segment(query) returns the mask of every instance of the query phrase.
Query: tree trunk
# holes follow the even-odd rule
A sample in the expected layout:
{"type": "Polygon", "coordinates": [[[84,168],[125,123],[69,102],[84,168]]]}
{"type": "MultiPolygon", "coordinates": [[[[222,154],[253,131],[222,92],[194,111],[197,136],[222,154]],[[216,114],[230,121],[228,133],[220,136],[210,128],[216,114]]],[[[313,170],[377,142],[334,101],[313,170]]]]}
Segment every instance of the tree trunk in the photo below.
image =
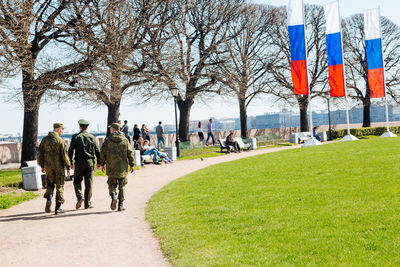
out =
{"type": "Polygon", "coordinates": [[[35,85],[33,79],[33,71],[22,70],[22,86],[24,106],[23,138],[22,145],[21,162],[35,160],[37,152],[38,130],[38,126],[39,110],[41,98],[43,94],[35,85]]]}
{"type": "Polygon", "coordinates": [[[369,127],[371,126],[370,111],[371,101],[370,96],[371,92],[369,86],[368,80],[366,80],[366,91],[365,96],[363,100],[363,123],[362,127],[369,127]]]}
{"type": "Polygon", "coordinates": [[[300,97],[301,96],[297,97],[298,102],[300,111],[300,130],[301,132],[305,132],[309,131],[308,118],[308,96],[304,96],[300,97]]]}
{"type": "MultiPolygon", "coordinates": [[[[119,120],[120,112],[120,101],[110,104],[107,104],[108,111],[107,124],[107,125],[108,126],[115,122],[116,122],[119,120]]],[[[107,127],[107,136],[110,134],[110,129],[107,127]]]]}
{"type": "Polygon", "coordinates": [[[247,139],[247,110],[246,103],[245,99],[241,99],[239,98],[240,120],[241,128],[241,136],[243,139],[247,139]]]}
{"type": "Polygon", "coordinates": [[[184,100],[177,100],[177,102],[179,110],[179,139],[182,141],[188,141],[189,126],[190,118],[190,112],[191,108],[194,103],[194,99],[186,99],[184,100]]]}

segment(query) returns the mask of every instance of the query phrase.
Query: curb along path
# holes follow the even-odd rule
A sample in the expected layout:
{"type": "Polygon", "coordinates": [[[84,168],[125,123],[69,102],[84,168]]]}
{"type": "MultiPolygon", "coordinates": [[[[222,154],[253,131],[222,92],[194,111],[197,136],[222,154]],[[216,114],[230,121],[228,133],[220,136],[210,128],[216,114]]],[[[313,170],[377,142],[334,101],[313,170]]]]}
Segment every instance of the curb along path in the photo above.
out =
{"type": "Polygon", "coordinates": [[[240,153],[234,153],[219,157],[183,161],[179,161],[169,165],[156,166],[150,165],[128,176],[128,183],[126,188],[125,212],[110,211],[110,199],[106,182],[106,177],[94,177],[92,202],[95,208],[87,210],[75,210],[76,199],[74,193],[72,182],[66,182],[64,194],[65,203],[62,207],[66,212],[58,216],[54,216],[54,200],[51,214],[44,213],[45,199],[41,196],[34,200],[0,211],[0,266],[7,266],[124,266],[171,266],[162,254],[158,241],[153,237],[151,228],[145,218],[145,211],[147,203],[153,194],[172,181],[191,172],[216,164],[256,155],[289,149],[297,148],[300,146],[291,146],[258,150],[240,153]]]}

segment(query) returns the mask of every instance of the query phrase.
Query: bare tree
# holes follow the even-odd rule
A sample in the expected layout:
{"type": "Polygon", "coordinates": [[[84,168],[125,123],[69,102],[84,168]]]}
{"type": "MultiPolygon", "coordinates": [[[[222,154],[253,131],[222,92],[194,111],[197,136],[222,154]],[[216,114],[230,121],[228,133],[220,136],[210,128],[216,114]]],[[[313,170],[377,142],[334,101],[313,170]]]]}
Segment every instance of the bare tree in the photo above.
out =
{"type": "Polygon", "coordinates": [[[153,42],[151,49],[146,52],[152,63],[152,68],[144,72],[144,76],[154,79],[155,83],[146,93],[148,97],[159,95],[167,96],[170,87],[176,87],[180,90],[177,100],[180,113],[179,128],[179,135],[182,141],[186,141],[189,128],[190,111],[196,97],[219,92],[219,88],[215,86],[216,78],[212,70],[217,62],[212,60],[215,54],[226,52],[225,42],[233,37],[228,29],[228,24],[236,15],[242,0],[200,0],[196,1],[188,0],[174,0],[169,12],[177,12],[174,20],[160,34],[160,42],[153,42]]]}
{"type": "MultiPolygon", "coordinates": [[[[371,100],[371,93],[368,81],[368,71],[365,46],[364,23],[364,19],[362,14],[357,14],[348,18],[343,21],[344,53],[346,66],[347,86],[351,98],[362,102],[363,106],[363,127],[369,127],[371,124],[370,112],[371,100]]],[[[395,101],[399,103],[400,97],[398,88],[400,80],[400,69],[399,65],[400,57],[400,29],[395,23],[382,16],[382,31],[383,41],[384,63],[386,74],[386,84],[388,95],[395,101]]]]}
{"type": "MultiPolygon", "coordinates": [[[[271,45],[276,55],[279,56],[279,60],[269,65],[265,65],[269,75],[269,93],[280,99],[293,103],[295,99],[300,109],[300,121],[301,131],[308,131],[308,120],[307,113],[309,102],[308,95],[293,95],[293,87],[290,70],[290,50],[288,32],[286,21],[286,9],[281,7],[273,9],[274,23],[268,28],[271,45]]],[[[305,5],[305,19],[306,37],[308,61],[309,75],[309,90],[312,98],[324,95],[324,91],[327,86],[328,72],[328,64],[326,54],[325,27],[325,20],[323,8],[316,5],[305,5]]]]}
{"type": "Polygon", "coordinates": [[[95,103],[102,103],[106,105],[108,109],[108,116],[107,121],[109,125],[119,119],[122,96],[134,91],[134,87],[150,81],[140,74],[145,67],[146,63],[142,51],[151,42],[156,42],[153,37],[166,23],[165,10],[168,6],[168,1],[144,0],[100,0],[94,2],[85,16],[86,20],[93,20],[99,24],[91,23],[92,28],[82,29],[85,33],[86,41],[91,44],[95,50],[99,52],[99,59],[94,67],[90,71],[80,74],[73,78],[78,82],[71,88],[67,87],[63,90],[82,94],[88,96],[91,101],[95,103]]]}
{"type": "Polygon", "coordinates": [[[228,93],[234,93],[238,100],[239,104],[241,128],[241,134],[242,138],[247,138],[247,108],[253,99],[259,95],[268,91],[267,82],[267,78],[265,65],[273,65],[274,60],[278,58],[268,45],[269,39],[267,29],[272,23],[271,9],[267,6],[259,5],[245,4],[238,12],[237,16],[229,23],[229,31],[231,36],[236,36],[226,41],[227,54],[217,54],[217,71],[218,73],[217,78],[222,84],[228,88],[228,93]]]}
{"type": "Polygon", "coordinates": [[[89,1],[52,0],[30,1],[0,1],[0,41],[1,61],[18,67],[18,71],[22,76],[22,91],[24,110],[23,145],[21,162],[36,159],[36,146],[38,134],[38,124],[39,108],[42,97],[48,89],[55,89],[57,82],[67,82],[70,77],[90,67],[92,60],[88,57],[75,53],[74,57],[67,58],[56,64],[47,64],[46,69],[38,68],[38,63],[45,52],[56,48],[56,44],[63,45],[63,41],[70,39],[72,35],[76,33],[74,29],[79,24],[83,23],[80,18],[85,11],[89,1]]]}

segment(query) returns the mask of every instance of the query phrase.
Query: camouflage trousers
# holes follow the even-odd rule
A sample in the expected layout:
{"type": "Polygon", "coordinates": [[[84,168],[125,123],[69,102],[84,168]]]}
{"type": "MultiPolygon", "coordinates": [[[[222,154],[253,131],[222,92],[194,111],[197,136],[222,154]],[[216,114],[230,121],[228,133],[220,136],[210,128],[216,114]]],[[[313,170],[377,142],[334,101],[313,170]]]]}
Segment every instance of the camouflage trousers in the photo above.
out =
{"type": "Polygon", "coordinates": [[[46,191],[43,198],[47,198],[49,196],[53,196],[54,190],[55,188],[56,190],[56,202],[58,202],[62,204],[64,203],[63,193],[64,189],[65,175],[65,170],[63,169],[46,169],[46,177],[45,181],[46,185],[46,191]]]}
{"type": "Polygon", "coordinates": [[[118,200],[123,201],[124,201],[125,197],[125,186],[127,183],[127,178],[113,178],[109,177],[107,181],[110,197],[114,192],[116,195],[116,190],[117,186],[119,190],[118,196],[118,200]]]}
{"type": "Polygon", "coordinates": [[[92,160],[87,160],[89,161],[85,161],[75,162],[74,179],[74,187],[76,196],[78,200],[83,198],[82,189],[82,181],[84,180],[85,187],[84,194],[85,203],[85,207],[87,207],[91,205],[92,190],[93,180],[92,173],[94,168],[94,164],[92,160]]]}

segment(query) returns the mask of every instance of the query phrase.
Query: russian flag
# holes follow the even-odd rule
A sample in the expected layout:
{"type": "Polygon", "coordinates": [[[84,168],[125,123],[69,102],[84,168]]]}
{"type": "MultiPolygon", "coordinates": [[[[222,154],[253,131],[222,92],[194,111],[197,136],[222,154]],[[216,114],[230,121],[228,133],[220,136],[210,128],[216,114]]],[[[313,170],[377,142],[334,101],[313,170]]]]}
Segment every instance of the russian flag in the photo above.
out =
{"type": "Polygon", "coordinates": [[[328,4],[324,6],[326,21],[326,39],[328,62],[329,70],[329,74],[330,96],[335,97],[341,97],[345,96],[345,89],[344,68],[341,30],[339,10],[339,6],[338,2],[333,2],[335,3],[328,4]]]}
{"type": "Polygon", "coordinates": [[[287,20],[290,43],[291,53],[291,69],[292,79],[294,87],[294,93],[299,94],[308,95],[309,91],[307,71],[306,52],[305,37],[304,14],[303,0],[288,0],[287,5],[287,20]]]}
{"type": "Polygon", "coordinates": [[[380,13],[379,9],[372,9],[364,12],[364,21],[365,39],[366,53],[368,69],[368,79],[369,85],[371,92],[371,98],[381,98],[385,97],[385,88],[384,75],[383,62],[382,41],[381,30],[380,17],[380,13]]]}

